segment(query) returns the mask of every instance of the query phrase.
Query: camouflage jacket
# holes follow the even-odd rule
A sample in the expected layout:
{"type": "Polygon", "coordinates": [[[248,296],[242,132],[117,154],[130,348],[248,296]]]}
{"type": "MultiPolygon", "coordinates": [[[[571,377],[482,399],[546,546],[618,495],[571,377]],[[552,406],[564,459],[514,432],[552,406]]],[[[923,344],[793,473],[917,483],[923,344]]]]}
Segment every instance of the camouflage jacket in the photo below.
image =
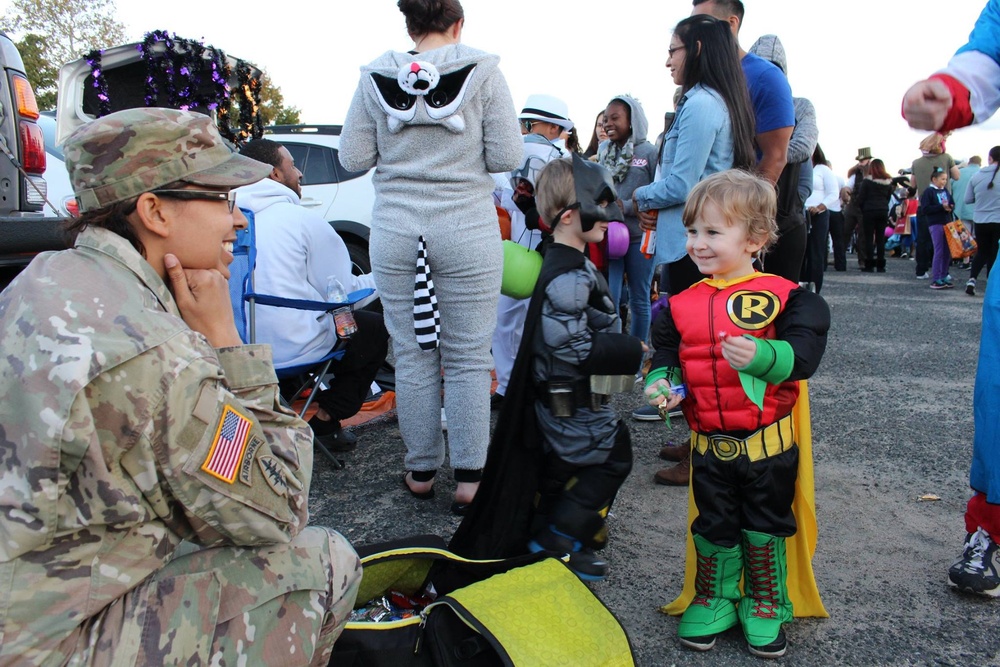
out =
{"type": "Polygon", "coordinates": [[[307,524],[308,489],[312,466],[312,434],[306,424],[281,407],[269,347],[257,345],[216,349],[185,324],[165,283],[125,239],[103,229],[89,229],[80,234],[74,249],[38,256],[0,296],[0,618],[0,664],[60,662],[98,620],[101,612],[164,565],[183,539],[202,545],[252,545],[287,542],[307,524]]]}

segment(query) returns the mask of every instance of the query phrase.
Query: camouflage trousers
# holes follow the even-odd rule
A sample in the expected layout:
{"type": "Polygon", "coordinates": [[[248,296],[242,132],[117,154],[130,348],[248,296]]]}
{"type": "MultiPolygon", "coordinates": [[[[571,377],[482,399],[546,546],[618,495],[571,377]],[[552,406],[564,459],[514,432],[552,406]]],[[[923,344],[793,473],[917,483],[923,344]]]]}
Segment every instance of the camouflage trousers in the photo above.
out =
{"type": "Polygon", "coordinates": [[[255,548],[199,548],[185,543],[165,567],[96,617],[74,651],[69,664],[112,665],[328,665],[333,645],[352,611],[363,571],[355,551],[338,532],[311,526],[287,544],[255,548]]]}

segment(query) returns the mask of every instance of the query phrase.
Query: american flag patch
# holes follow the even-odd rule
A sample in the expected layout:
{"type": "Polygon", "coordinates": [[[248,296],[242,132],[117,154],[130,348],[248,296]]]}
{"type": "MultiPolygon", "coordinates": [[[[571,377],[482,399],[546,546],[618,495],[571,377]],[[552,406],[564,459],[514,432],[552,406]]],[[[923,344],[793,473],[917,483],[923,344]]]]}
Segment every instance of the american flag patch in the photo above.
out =
{"type": "Polygon", "coordinates": [[[252,422],[228,405],[226,405],[215,437],[211,446],[207,457],[200,469],[217,478],[230,484],[234,483],[249,438],[252,422]]]}

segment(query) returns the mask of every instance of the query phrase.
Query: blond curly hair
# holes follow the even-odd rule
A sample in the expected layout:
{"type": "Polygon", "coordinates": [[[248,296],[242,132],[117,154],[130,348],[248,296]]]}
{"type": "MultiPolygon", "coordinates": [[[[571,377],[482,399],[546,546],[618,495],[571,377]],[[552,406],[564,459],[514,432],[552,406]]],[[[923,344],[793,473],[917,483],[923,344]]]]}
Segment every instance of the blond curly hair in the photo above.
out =
{"type": "Polygon", "coordinates": [[[697,184],[690,192],[682,216],[684,227],[690,227],[701,214],[707,202],[712,202],[718,207],[729,224],[744,224],[748,238],[763,243],[760,253],[765,252],[778,238],[776,219],[777,201],[774,185],[762,178],[743,170],[732,169],[711,175],[697,184]]]}

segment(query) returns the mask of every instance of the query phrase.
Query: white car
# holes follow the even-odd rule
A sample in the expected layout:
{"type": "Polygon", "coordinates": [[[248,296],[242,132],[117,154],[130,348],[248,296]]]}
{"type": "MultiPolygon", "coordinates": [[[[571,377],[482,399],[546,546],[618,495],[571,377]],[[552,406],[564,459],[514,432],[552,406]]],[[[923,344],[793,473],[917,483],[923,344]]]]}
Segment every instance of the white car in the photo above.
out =
{"type": "Polygon", "coordinates": [[[265,137],[286,146],[302,174],[302,205],[316,211],[333,226],[345,243],[358,273],[369,273],[371,269],[368,246],[374,195],[371,178],[374,170],[355,172],[347,170],[339,161],[338,153],[341,125],[281,125],[265,127],[265,137]]]}

